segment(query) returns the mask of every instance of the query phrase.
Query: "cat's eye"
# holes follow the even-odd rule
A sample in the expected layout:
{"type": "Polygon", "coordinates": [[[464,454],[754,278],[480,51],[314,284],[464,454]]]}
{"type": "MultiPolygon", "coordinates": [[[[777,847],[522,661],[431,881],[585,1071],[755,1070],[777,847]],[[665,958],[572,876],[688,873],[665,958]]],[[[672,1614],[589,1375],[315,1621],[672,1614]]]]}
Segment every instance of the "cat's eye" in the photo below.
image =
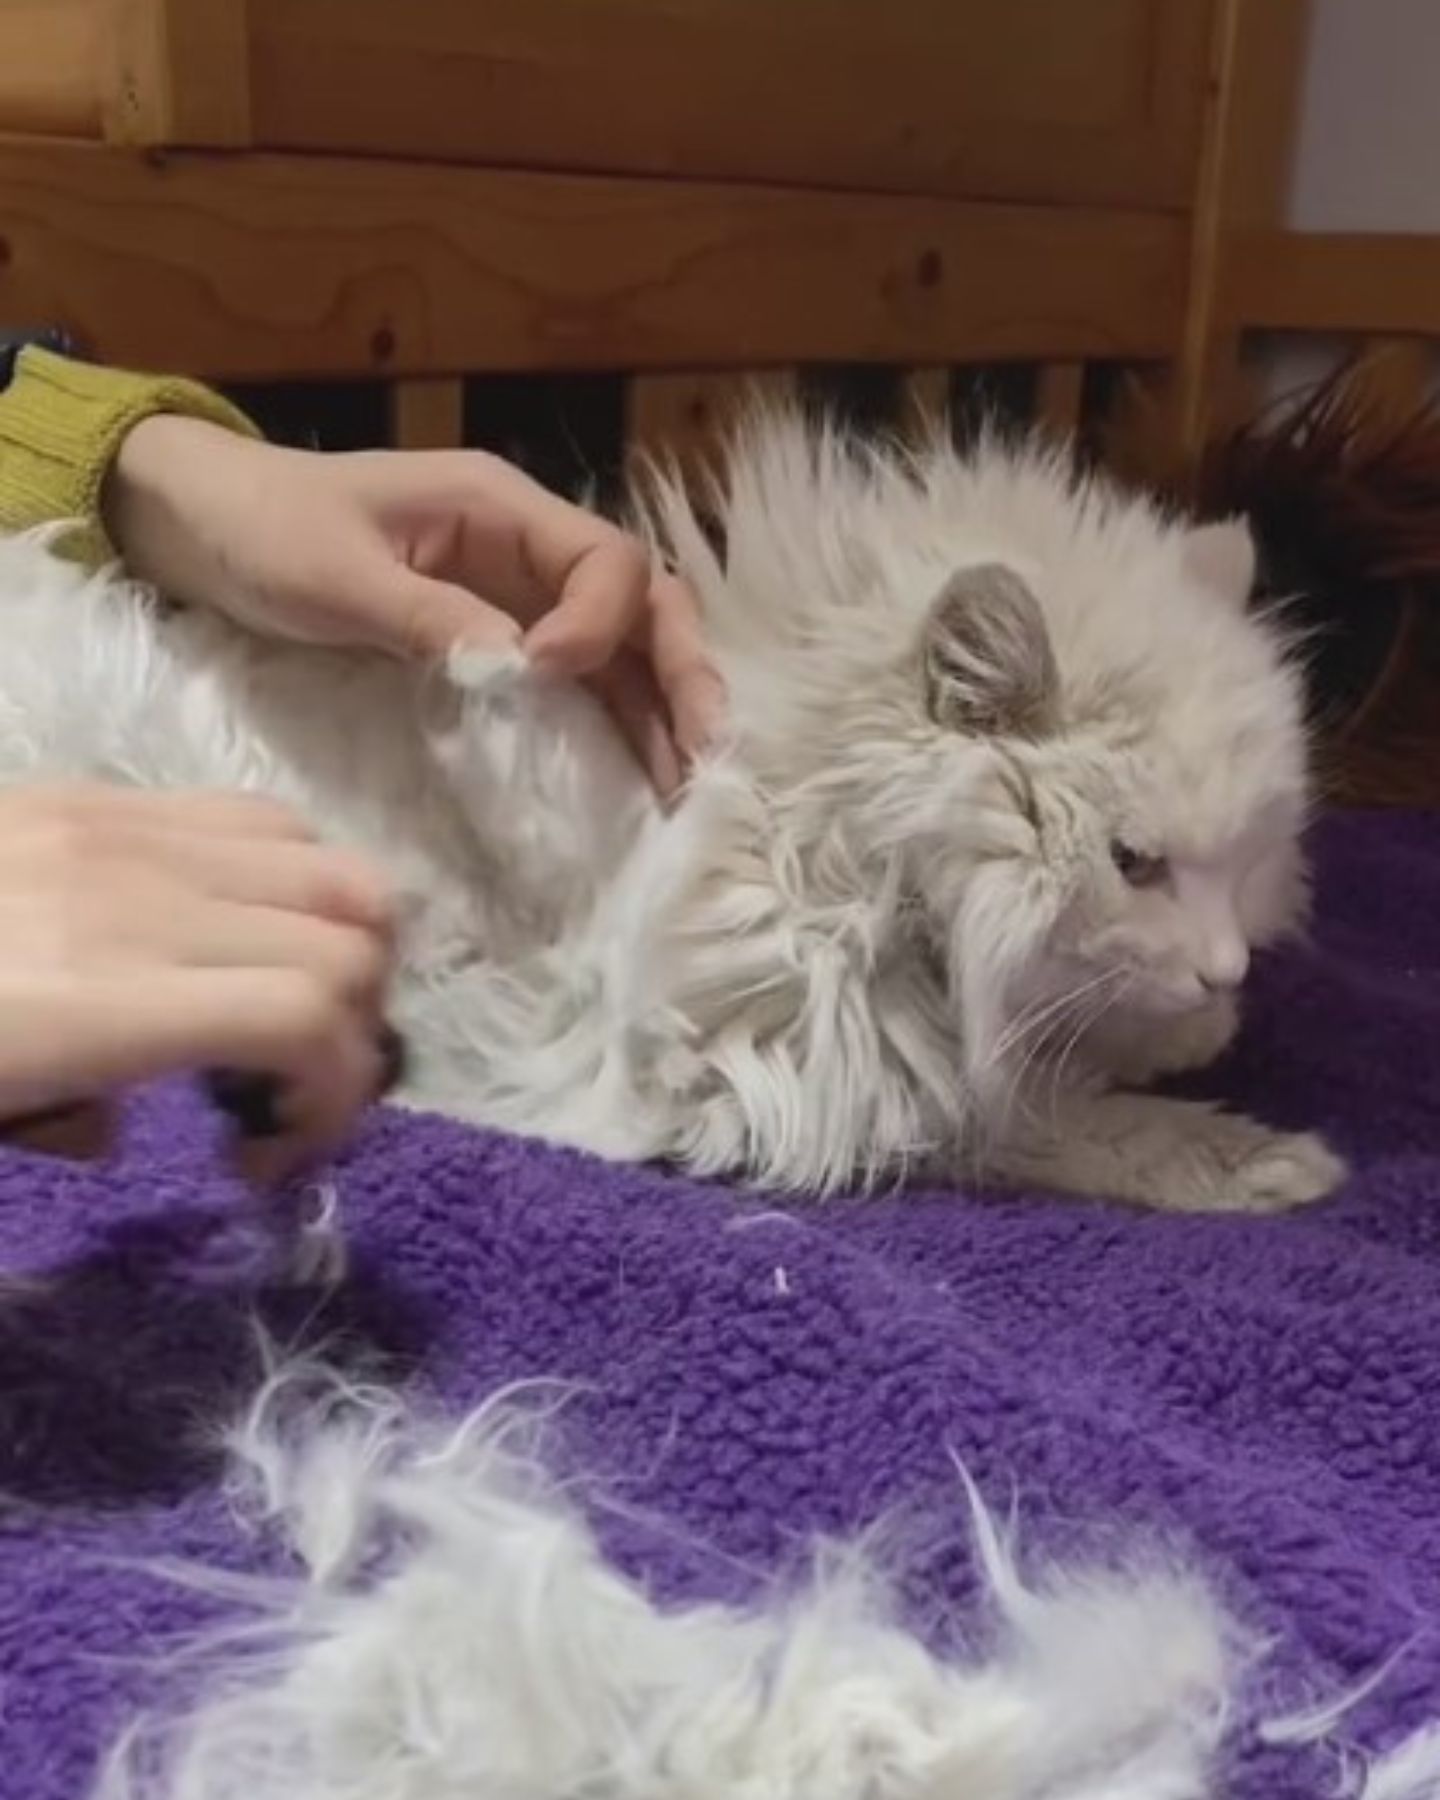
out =
{"type": "Polygon", "coordinates": [[[1138,889],[1152,887],[1164,880],[1168,871],[1166,861],[1163,857],[1145,854],[1116,839],[1111,845],[1111,858],[1118,872],[1129,885],[1138,889]]]}

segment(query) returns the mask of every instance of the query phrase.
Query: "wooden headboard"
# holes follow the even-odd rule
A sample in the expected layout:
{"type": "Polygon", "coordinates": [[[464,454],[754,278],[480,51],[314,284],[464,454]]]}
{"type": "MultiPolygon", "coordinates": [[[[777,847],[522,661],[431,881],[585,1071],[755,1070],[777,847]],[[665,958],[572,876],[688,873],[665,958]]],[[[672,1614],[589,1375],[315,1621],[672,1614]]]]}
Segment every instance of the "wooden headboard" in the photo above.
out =
{"type": "Polygon", "coordinates": [[[1060,425],[1076,422],[1086,362],[1142,365],[1160,374],[1179,434],[1204,431],[1204,389],[1224,326],[1213,301],[1231,228],[1267,222],[1303,10],[1295,0],[444,0],[0,0],[0,323],[62,323],[107,359],[233,380],[378,375],[395,385],[397,433],[407,442],[450,441],[459,430],[458,379],[482,371],[615,369],[636,373],[632,427],[653,439],[713,416],[732,376],[819,362],[896,364],[909,406],[934,404],[955,364],[1020,360],[1041,363],[1040,404],[1060,425]]]}

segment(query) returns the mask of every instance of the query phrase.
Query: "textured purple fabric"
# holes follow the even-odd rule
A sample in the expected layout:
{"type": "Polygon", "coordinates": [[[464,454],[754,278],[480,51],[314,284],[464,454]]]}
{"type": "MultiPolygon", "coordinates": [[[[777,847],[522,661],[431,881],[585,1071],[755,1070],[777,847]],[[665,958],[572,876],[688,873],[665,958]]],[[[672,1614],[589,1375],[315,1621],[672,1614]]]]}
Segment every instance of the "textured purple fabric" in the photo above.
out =
{"type": "MultiPolygon", "coordinates": [[[[357,1279],[308,1329],[466,1405],[515,1377],[554,1376],[587,1384],[568,1415],[567,1448],[678,1530],[611,1527],[612,1549],[668,1594],[740,1594],[817,1530],[846,1531],[893,1507],[936,1528],[915,1534],[911,1591],[923,1620],[968,1590],[968,1562],[951,1452],[1002,1502],[1015,1492],[1028,1538],[1050,1548],[1154,1536],[1199,1550],[1245,1618],[1275,1633],[1279,1691],[1353,1680],[1408,1643],[1410,1651],[1353,1722],[1358,1741],[1381,1744],[1440,1707],[1440,823],[1351,818],[1323,829],[1318,943],[1265,969],[1252,1029],[1221,1085],[1281,1123],[1323,1123],[1359,1170],[1344,1196],[1305,1215],[1271,1219],[1163,1218],[1066,1200],[922,1196],[782,1217],[708,1188],[415,1119],[383,1118],[341,1174],[357,1279]]],[[[51,1287],[0,1307],[0,1794],[22,1800],[77,1800],[102,1745],[155,1677],[139,1665],[212,1606],[126,1564],[158,1553],[255,1566],[217,1488],[211,1429],[253,1382],[243,1283],[222,1256],[237,1199],[209,1162],[208,1123],[188,1096],[169,1093],[144,1103],[121,1171],[102,1176],[15,1157],[0,1162],[0,1268],[49,1275],[51,1287]]],[[[1241,1744],[1233,1792],[1247,1800],[1315,1800],[1334,1769],[1313,1755],[1241,1744]]]]}

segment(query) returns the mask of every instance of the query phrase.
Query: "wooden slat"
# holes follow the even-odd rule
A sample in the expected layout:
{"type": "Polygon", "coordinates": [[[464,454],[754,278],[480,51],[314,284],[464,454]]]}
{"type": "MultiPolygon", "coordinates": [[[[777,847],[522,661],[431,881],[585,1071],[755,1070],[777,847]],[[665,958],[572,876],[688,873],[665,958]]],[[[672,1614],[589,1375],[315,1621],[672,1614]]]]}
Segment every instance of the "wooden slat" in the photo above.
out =
{"type": "Polygon", "coordinates": [[[97,138],[101,133],[102,23],[98,0],[0,0],[0,131],[97,138]]]}
{"type": "Polygon", "coordinates": [[[759,367],[810,361],[922,362],[1164,355],[1178,344],[1185,268],[1183,223],[1160,215],[977,206],[943,201],[295,158],[175,156],[160,160],[96,146],[0,147],[0,318],[61,322],[110,360],[235,378],[596,368],[759,367]]]}
{"type": "Polygon", "coordinates": [[[449,377],[419,377],[397,380],[390,388],[391,434],[394,447],[402,449],[447,449],[464,447],[464,383],[462,379],[449,377]]]}
{"type": "Polygon", "coordinates": [[[1240,136],[1237,107],[1242,28],[1248,0],[1216,0],[1212,17],[1211,61],[1191,223],[1191,271],[1181,355],[1161,396],[1180,463],[1196,469],[1209,428],[1210,392],[1238,358],[1238,340],[1226,331],[1216,309],[1221,266],[1231,243],[1230,207],[1235,194],[1234,171],[1240,136]]]}
{"type": "Polygon", "coordinates": [[[797,390],[795,375],[787,370],[710,373],[667,373],[632,377],[626,386],[625,432],[627,458],[674,463],[689,484],[702,483],[737,416],[749,406],[792,399],[797,390]]]}
{"type": "Polygon", "coordinates": [[[1416,337],[1375,337],[1365,341],[1361,357],[1350,379],[1359,383],[1373,412],[1375,423],[1383,430],[1386,426],[1398,424],[1412,417],[1434,386],[1437,369],[1435,345],[1416,337]]]}
{"type": "Polygon", "coordinates": [[[1220,297],[1241,230],[1277,223],[1283,212],[1308,25],[1308,0],[1213,0],[1211,63],[1192,218],[1191,277],[1183,346],[1169,396],[1176,450],[1193,467],[1214,427],[1230,405],[1239,370],[1239,337],[1220,297]]]}
{"type": "Polygon", "coordinates": [[[952,371],[947,365],[904,369],[899,379],[896,426],[902,438],[911,443],[923,444],[948,420],[951,407],[952,371]]]}
{"type": "Polygon", "coordinates": [[[105,137],[115,143],[154,145],[177,143],[210,147],[244,147],[251,141],[247,0],[105,0],[110,12],[108,35],[110,61],[103,110],[105,137]]]}
{"type": "Polygon", "coordinates": [[[1081,422],[1085,372],[1084,364],[1077,362],[1052,363],[1043,364],[1037,372],[1035,399],[1036,422],[1060,435],[1069,436],[1076,432],[1081,422]]]}
{"type": "Polygon", "coordinates": [[[1208,0],[887,0],[570,0],[251,0],[256,141],[269,147],[397,155],[570,170],[765,181],[946,195],[1180,209],[1188,203],[1201,109],[1208,0]]]}
{"type": "Polygon", "coordinates": [[[1248,234],[1238,241],[1223,290],[1223,305],[1239,327],[1380,336],[1410,334],[1440,336],[1440,235],[1261,232],[1248,234]]]}

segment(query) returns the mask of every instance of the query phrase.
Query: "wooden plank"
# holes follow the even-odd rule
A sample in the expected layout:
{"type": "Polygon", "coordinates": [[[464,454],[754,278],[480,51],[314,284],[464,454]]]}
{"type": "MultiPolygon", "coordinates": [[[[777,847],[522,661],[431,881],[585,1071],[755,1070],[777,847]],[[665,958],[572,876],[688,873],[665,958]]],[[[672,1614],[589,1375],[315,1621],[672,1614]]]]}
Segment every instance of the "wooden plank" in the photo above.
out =
{"type": "Polygon", "coordinates": [[[0,148],[0,317],[60,322],[112,361],[236,378],[598,368],[763,367],[809,361],[917,362],[1166,355],[1179,342],[1185,266],[1183,223],[1162,215],[979,206],[944,201],[312,159],[142,155],[82,145],[0,148]]]}
{"type": "Polygon", "coordinates": [[[909,443],[923,444],[933,437],[936,431],[945,427],[951,411],[952,369],[943,365],[907,369],[901,372],[897,397],[896,427],[902,439],[909,443]]]}
{"type": "Polygon", "coordinates": [[[245,147],[251,139],[247,0],[105,0],[110,10],[108,80],[103,109],[105,137],[116,144],[163,145],[177,142],[206,147],[245,147]]]}
{"type": "Polygon", "coordinates": [[[0,131],[95,138],[101,133],[102,25],[99,0],[0,0],[0,131]]]}
{"type": "Polygon", "coordinates": [[[1211,30],[1210,68],[1191,213],[1188,286],[1181,351],[1173,363],[1131,381],[1103,428],[1107,454],[1135,477],[1181,487],[1197,470],[1203,444],[1234,420],[1247,388],[1240,357],[1240,333],[1226,300],[1240,235],[1281,216],[1308,29],[1308,0],[1206,0],[1211,30]]]}
{"type": "Polygon", "coordinates": [[[1192,219],[1191,274],[1184,339],[1169,398],[1177,453],[1193,467],[1217,419],[1224,414],[1238,376],[1239,342],[1221,298],[1238,232],[1282,217],[1308,22],[1308,0],[1215,0],[1212,13],[1211,65],[1192,219]]]}
{"type": "Polygon", "coordinates": [[[790,370],[751,370],[722,373],[665,373],[633,377],[626,385],[625,437],[627,458],[675,464],[688,484],[699,486],[713,469],[728,432],[748,407],[792,399],[797,391],[796,376],[790,370]]]}
{"type": "Polygon", "coordinates": [[[1223,330],[1217,310],[1222,264],[1230,241],[1230,204],[1235,195],[1233,171],[1240,138],[1237,83],[1245,0],[1216,0],[1213,10],[1211,62],[1191,224],[1191,271],[1181,351],[1161,398],[1180,464],[1196,470],[1210,423],[1210,390],[1238,356],[1238,341],[1223,330]]]}
{"type": "Polygon", "coordinates": [[[1262,230],[1246,234],[1237,242],[1224,286],[1222,304],[1236,327],[1372,336],[1403,335],[1440,336],[1440,236],[1399,234],[1301,233],[1262,230]]]}
{"type": "Polygon", "coordinates": [[[1412,418],[1434,387],[1437,369],[1435,345],[1418,337],[1385,337],[1368,338],[1350,379],[1359,384],[1371,410],[1372,421],[1382,430],[1412,418]]]}
{"type": "Polygon", "coordinates": [[[1188,204],[1202,99],[1209,0],[1005,0],[764,0],[315,0],[251,0],[256,142],[271,148],[392,155],[565,170],[747,180],[984,198],[1181,208],[1188,204]]]}
{"type": "Polygon", "coordinates": [[[391,411],[391,435],[394,446],[401,449],[450,449],[464,447],[464,379],[443,376],[410,378],[394,381],[389,392],[391,411]]]}
{"type": "Polygon", "coordinates": [[[1051,362],[1041,366],[1037,373],[1035,397],[1035,415],[1037,423],[1061,436],[1071,437],[1078,429],[1081,421],[1085,373],[1084,364],[1079,362],[1051,362]]]}

